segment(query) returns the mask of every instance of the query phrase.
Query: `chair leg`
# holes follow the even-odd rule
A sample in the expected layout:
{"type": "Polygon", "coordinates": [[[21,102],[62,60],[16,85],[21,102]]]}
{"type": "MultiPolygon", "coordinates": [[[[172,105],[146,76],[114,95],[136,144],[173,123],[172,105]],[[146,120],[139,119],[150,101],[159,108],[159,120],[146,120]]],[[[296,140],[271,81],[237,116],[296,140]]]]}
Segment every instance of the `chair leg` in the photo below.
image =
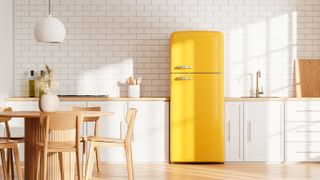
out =
{"type": "Polygon", "coordinates": [[[64,172],[63,157],[63,153],[61,152],[58,153],[59,159],[60,168],[61,180],[64,180],[64,172]]]}
{"type": "Polygon", "coordinates": [[[40,170],[41,156],[41,149],[37,148],[36,149],[36,162],[37,164],[36,169],[37,167],[36,172],[36,180],[39,180],[40,176],[40,170]]]}
{"type": "Polygon", "coordinates": [[[1,154],[2,166],[4,178],[6,180],[8,180],[8,178],[7,165],[5,159],[5,154],[4,149],[1,149],[0,152],[1,154]]]}
{"type": "Polygon", "coordinates": [[[11,172],[12,171],[10,171],[12,167],[11,163],[12,161],[11,162],[12,156],[12,154],[11,149],[7,149],[7,165],[8,163],[7,168],[7,173],[9,177],[11,172]]]}
{"type": "Polygon", "coordinates": [[[100,163],[100,151],[98,147],[95,149],[96,156],[96,160],[97,172],[100,172],[100,166],[101,168],[100,163]]]}
{"type": "Polygon", "coordinates": [[[16,179],[15,178],[14,169],[14,164],[13,159],[14,161],[13,156],[13,151],[14,150],[10,149],[10,153],[11,159],[10,158],[11,163],[10,163],[11,165],[10,170],[11,168],[11,176],[12,180],[16,179]]]}
{"type": "Polygon", "coordinates": [[[95,144],[96,143],[92,142],[90,143],[89,154],[87,164],[86,172],[85,177],[86,180],[87,180],[91,179],[92,175],[92,172],[94,163],[93,163],[95,144]]]}
{"type": "Polygon", "coordinates": [[[78,180],[79,180],[83,179],[81,178],[82,176],[81,177],[82,174],[80,168],[81,170],[80,161],[80,149],[77,149],[76,152],[77,168],[77,170],[78,180]]]}
{"type": "Polygon", "coordinates": [[[23,179],[22,174],[20,163],[19,152],[18,153],[18,148],[17,144],[14,144],[13,149],[14,156],[15,160],[16,167],[18,178],[18,180],[22,180],[23,179]]]}
{"type": "Polygon", "coordinates": [[[84,177],[85,176],[86,164],[86,151],[87,141],[83,141],[83,145],[82,156],[82,176],[84,177]]]}
{"type": "Polygon", "coordinates": [[[131,144],[126,145],[128,144],[125,145],[126,158],[127,168],[129,180],[133,180],[134,179],[133,166],[132,155],[131,144]]]}
{"type": "Polygon", "coordinates": [[[46,180],[47,178],[47,160],[48,156],[47,158],[47,152],[46,147],[43,152],[43,172],[41,180],[46,180]]]}

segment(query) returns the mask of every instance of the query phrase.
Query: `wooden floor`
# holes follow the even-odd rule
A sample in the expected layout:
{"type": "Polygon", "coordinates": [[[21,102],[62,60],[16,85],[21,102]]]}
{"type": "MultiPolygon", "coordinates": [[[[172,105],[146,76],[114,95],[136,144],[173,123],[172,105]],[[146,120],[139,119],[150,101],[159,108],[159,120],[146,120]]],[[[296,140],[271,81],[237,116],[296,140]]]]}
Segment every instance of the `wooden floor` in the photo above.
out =
{"type": "MultiPolygon", "coordinates": [[[[134,164],[135,176],[135,180],[216,180],[261,180],[265,179],[272,180],[320,180],[320,163],[301,163],[299,164],[228,164],[206,165],[190,165],[174,164],[176,165],[168,164],[134,164]]],[[[94,180],[100,180],[104,179],[113,180],[127,180],[126,169],[124,165],[118,164],[108,165],[104,164],[102,173],[94,173],[94,180]]]]}
{"type": "MultiPolygon", "coordinates": [[[[240,164],[232,164],[229,163],[225,164],[208,165],[163,164],[134,164],[135,176],[135,180],[320,180],[320,163],[310,163],[288,164],[266,164],[260,163],[240,164]]],[[[96,173],[95,168],[93,178],[95,180],[127,180],[127,175],[126,166],[123,164],[102,164],[102,173],[96,173]]],[[[4,179],[2,175],[0,179],[4,179]]]]}

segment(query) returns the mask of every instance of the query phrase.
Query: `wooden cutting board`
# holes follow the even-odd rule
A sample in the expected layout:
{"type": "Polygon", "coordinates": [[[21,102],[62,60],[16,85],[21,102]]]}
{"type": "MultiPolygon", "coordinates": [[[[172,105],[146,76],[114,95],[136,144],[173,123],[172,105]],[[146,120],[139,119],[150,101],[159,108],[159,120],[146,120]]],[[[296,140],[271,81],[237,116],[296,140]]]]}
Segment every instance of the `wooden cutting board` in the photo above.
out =
{"type": "Polygon", "coordinates": [[[299,59],[295,61],[296,83],[296,91],[297,97],[320,97],[320,59],[299,59]]]}

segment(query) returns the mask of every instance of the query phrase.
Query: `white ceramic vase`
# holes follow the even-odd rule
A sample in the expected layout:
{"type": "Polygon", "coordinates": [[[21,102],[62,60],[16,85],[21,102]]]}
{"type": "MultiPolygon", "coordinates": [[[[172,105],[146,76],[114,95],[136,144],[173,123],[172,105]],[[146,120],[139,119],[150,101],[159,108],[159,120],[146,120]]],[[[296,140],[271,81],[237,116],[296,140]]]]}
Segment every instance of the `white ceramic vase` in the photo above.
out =
{"type": "Polygon", "coordinates": [[[58,110],[60,102],[58,96],[51,93],[47,93],[47,94],[42,95],[39,100],[39,107],[40,111],[45,112],[54,112],[58,110]]]}

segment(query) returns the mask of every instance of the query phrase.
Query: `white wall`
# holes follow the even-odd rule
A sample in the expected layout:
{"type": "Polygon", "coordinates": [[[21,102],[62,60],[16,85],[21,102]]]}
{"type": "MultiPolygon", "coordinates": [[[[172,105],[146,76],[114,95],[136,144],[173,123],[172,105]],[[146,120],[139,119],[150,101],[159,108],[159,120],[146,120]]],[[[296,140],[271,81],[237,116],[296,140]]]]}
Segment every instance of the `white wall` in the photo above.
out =
{"type": "Polygon", "coordinates": [[[171,32],[181,30],[201,29],[222,31],[225,35],[225,96],[232,96],[249,95],[255,86],[254,78],[256,70],[262,70],[262,84],[267,95],[282,96],[295,96],[293,60],[297,58],[315,58],[320,57],[320,0],[62,0],[53,0],[54,6],[53,14],[63,21],[67,29],[67,36],[65,42],[59,45],[44,45],[35,42],[33,35],[33,28],[38,19],[47,14],[46,0],[14,0],[15,14],[15,91],[15,95],[27,95],[27,83],[24,73],[32,69],[40,70],[46,62],[56,70],[56,77],[60,82],[60,93],[72,94],[77,93],[95,93],[100,94],[109,93],[114,96],[121,94],[126,94],[126,90],[119,87],[117,83],[132,74],[143,76],[142,96],[162,96],[169,95],[169,72],[168,45],[171,32]]]}
{"type": "Polygon", "coordinates": [[[11,0],[0,0],[0,55],[0,106],[2,103],[3,97],[13,96],[13,87],[14,81],[13,74],[13,1],[11,0]]]}

